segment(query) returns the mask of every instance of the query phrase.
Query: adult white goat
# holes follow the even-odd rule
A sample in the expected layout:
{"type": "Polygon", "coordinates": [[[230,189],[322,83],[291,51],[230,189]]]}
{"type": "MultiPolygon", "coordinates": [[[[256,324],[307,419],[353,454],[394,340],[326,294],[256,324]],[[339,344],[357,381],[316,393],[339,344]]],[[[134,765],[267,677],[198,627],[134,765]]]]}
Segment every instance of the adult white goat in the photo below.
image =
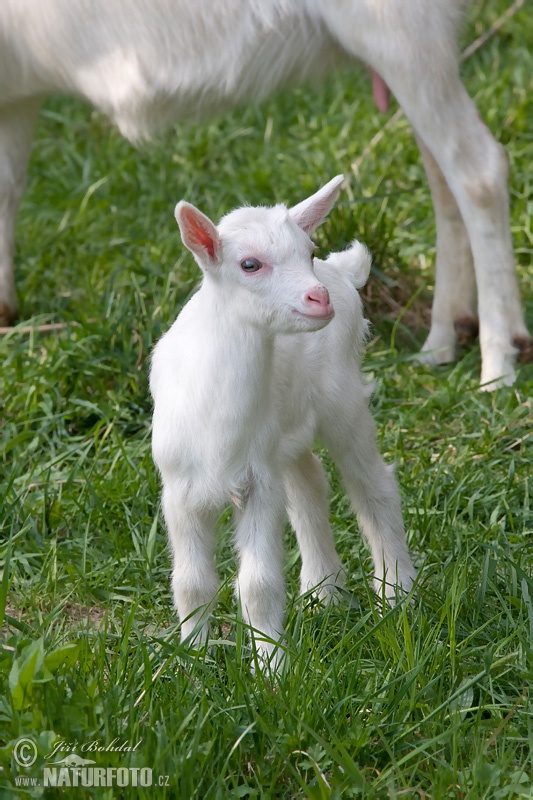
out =
{"type": "Polygon", "coordinates": [[[426,167],[436,212],[438,253],[436,285],[431,328],[422,357],[430,363],[442,363],[455,358],[457,333],[479,328],[482,357],[481,383],[490,389],[513,380],[516,353],[531,357],[531,341],[525,326],[514,268],[508,209],[507,157],[480,119],[459,78],[455,36],[466,0],[217,0],[90,0],[2,0],[0,7],[0,320],[13,320],[17,308],[12,263],[14,220],[22,189],[35,121],[42,96],[56,90],[79,94],[114,119],[124,135],[133,141],[184,115],[210,114],[247,100],[261,98],[279,86],[317,79],[340,61],[357,57],[373,69],[375,98],[381,108],[387,103],[387,85],[392,89],[414,128],[426,167]]]}
{"type": "Polygon", "coordinates": [[[385,465],[377,450],[373,420],[368,409],[369,390],[360,373],[359,357],[366,329],[357,288],[365,284],[371,263],[367,250],[357,242],[346,252],[332,254],[325,262],[312,259],[313,245],[309,237],[333,207],[342,179],[340,175],[311,197],[289,210],[284,206],[236,209],[216,226],[194,206],[181,201],[175,211],[184,244],[190,249],[204,274],[201,286],[154,349],[149,385],[154,399],[153,454],[163,482],[163,509],[174,557],[173,592],[185,640],[196,630],[201,639],[207,635],[207,613],[219,586],[214,564],[215,524],[222,509],[232,500],[240,513],[235,537],[240,563],[237,587],[245,618],[252,628],[267,636],[258,649],[269,657],[283,630],[283,530],[286,511],[295,530],[302,557],[301,590],[315,588],[325,598],[343,578],[329,523],[327,483],[321,463],[311,452],[317,435],[337,462],[373,555],[376,588],[393,602],[398,586],[409,591],[415,574],[407,548],[398,492],[392,470],[385,465]]]}

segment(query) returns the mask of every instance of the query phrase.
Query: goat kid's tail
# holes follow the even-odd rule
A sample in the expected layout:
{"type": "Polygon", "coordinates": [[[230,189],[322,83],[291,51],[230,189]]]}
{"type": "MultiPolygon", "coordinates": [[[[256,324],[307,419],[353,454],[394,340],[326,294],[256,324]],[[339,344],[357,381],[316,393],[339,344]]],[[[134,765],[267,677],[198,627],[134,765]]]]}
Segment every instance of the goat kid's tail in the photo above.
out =
{"type": "Polygon", "coordinates": [[[343,251],[331,253],[326,259],[326,264],[330,267],[338,268],[345,278],[346,276],[357,290],[361,288],[366,284],[370,272],[371,264],[371,256],[368,250],[363,244],[356,240],[354,240],[348,249],[343,251]]]}

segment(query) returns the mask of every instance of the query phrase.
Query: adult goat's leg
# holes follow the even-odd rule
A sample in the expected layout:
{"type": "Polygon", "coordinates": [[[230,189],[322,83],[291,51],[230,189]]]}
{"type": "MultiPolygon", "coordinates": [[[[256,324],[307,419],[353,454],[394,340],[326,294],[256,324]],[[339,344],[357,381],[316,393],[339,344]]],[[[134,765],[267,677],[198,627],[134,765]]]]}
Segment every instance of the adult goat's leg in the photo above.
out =
{"type": "Polygon", "coordinates": [[[477,293],[473,260],[468,234],[459,208],[437,163],[423,141],[417,137],[432,196],[436,219],[436,241],[435,288],[430,331],[421,353],[420,360],[431,365],[447,363],[454,360],[457,354],[457,344],[465,344],[476,337],[478,332],[477,293]]]}
{"type": "Polygon", "coordinates": [[[14,235],[17,209],[24,189],[27,167],[36,120],[40,102],[31,100],[0,107],[0,325],[9,325],[16,319],[18,310],[13,267],[14,235]]]}
{"type": "Polygon", "coordinates": [[[364,60],[381,76],[397,98],[417,133],[438,165],[461,213],[469,237],[477,285],[480,345],[482,357],[481,384],[491,389],[514,381],[514,365],[518,352],[531,353],[531,339],[525,326],[515,270],[510,228],[507,156],[502,146],[496,142],[482,121],[460,80],[456,48],[457,30],[463,7],[461,0],[436,0],[430,3],[390,0],[385,4],[377,2],[325,3],[321,10],[325,22],[347,51],[364,60]]]}
{"type": "Polygon", "coordinates": [[[410,61],[405,60],[395,71],[385,60],[383,64],[392,88],[418,134],[436,161],[456,201],[467,230],[474,263],[478,298],[479,332],[482,360],[481,385],[489,390],[514,381],[514,361],[520,350],[531,348],[530,337],[525,326],[515,270],[510,228],[508,185],[508,159],[503,147],[497,143],[479,117],[477,110],[460,82],[455,62],[441,64],[441,69],[429,70],[422,81],[420,74],[410,71],[410,61]]]}

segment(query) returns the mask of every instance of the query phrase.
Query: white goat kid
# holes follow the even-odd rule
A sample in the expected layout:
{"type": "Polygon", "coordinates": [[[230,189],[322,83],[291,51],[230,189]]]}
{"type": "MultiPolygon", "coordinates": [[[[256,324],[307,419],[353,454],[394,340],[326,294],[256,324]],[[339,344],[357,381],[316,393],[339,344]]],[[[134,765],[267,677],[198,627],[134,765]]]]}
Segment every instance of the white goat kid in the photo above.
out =
{"type": "Polygon", "coordinates": [[[269,656],[281,636],[284,604],[282,531],[287,511],[297,537],[302,559],[301,592],[317,587],[320,597],[327,597],[344,578],[328,519],[327,482],[320,462],[311,451],[315,437],[320,437],[339,467],[373,555],[376,588],[393,602],[398,588],[409,591],[415,574],[407,548],[398,491],[391,469],[383,463],[376,446],[374,424],[368,408],[369,389],[360,373],[359,360],[366,329],[357,288],[365,284],[371,263],[367,250],[357,242],[346,252],[332,254],[325,262],[312,259],[313,245],[309,236],[331,210],[343,178],[339,176],[310,198],[289,210],[281,204],[271,208],[241,208],[224,217],[217,227],[193,206],[181,201],[175,211],[184,244],[190,249],[204,274],[201,286],[154,349],[149,381],[154,401],[153,454],[163,481],[163,508],[174,558],[173,593],[185,640],[200,626],[200,638],[207,636],[207,614],[219,586],[214,561],[216,519],[231,499],[238,510],[236,541],[240,564],[237,587],[246,621],[267,638],[258,648],[269,656]]]}
{"type": "Polygon", "coordinates": [[[460,81],[456,48],[457,30],[466,0],[218,0],[130,0],[126,3],[115,0],[2,0],[0,7],[0,322],[14,319],[17,307],[12,262],[15,216],[23,187],[34,126],[42,97],[55,90],[80,95],[114,119],[125,136],[134,141],[185,115],[212,114],[244,101],[256,100],[283,85],[318,79],[335,65],[357,57],[373,69],[375,98],[381,108],[387,107],[387,84],[398,99],[415,130],[427,170],[436,211],[438,252],[436,285],[431,328],[422,357],[433,364],[454,359],[458,335],[479,329],[482,358],[481,382],[489,389],[513,381],[515,354],[531,358],[531,341],[525,326],[514,268],[509,219],[506,154],[488,132],[460,81]]]}

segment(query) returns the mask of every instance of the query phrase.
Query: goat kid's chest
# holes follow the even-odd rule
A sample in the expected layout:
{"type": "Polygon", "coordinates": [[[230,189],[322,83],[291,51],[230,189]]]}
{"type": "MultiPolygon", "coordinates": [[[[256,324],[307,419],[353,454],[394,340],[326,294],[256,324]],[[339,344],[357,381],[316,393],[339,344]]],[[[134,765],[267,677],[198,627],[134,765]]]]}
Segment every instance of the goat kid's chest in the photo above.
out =
{"type": "Polygon", "coordinates": [[[275,404],[276,396],[273,372],[273,340],[248,325],[231,324],[226,318],[223,326],[214,314],[201,331],[193,331],[188,325],[185,331],[178,323],[175,352],[179,352],[179,363],[175,365],[174,386],[176,393],[176,425],[190,442],[191,448],[207,463],[214,462],[220,465],[247,462],[270,450],[274,441],[279,438],[275,404]]]}

